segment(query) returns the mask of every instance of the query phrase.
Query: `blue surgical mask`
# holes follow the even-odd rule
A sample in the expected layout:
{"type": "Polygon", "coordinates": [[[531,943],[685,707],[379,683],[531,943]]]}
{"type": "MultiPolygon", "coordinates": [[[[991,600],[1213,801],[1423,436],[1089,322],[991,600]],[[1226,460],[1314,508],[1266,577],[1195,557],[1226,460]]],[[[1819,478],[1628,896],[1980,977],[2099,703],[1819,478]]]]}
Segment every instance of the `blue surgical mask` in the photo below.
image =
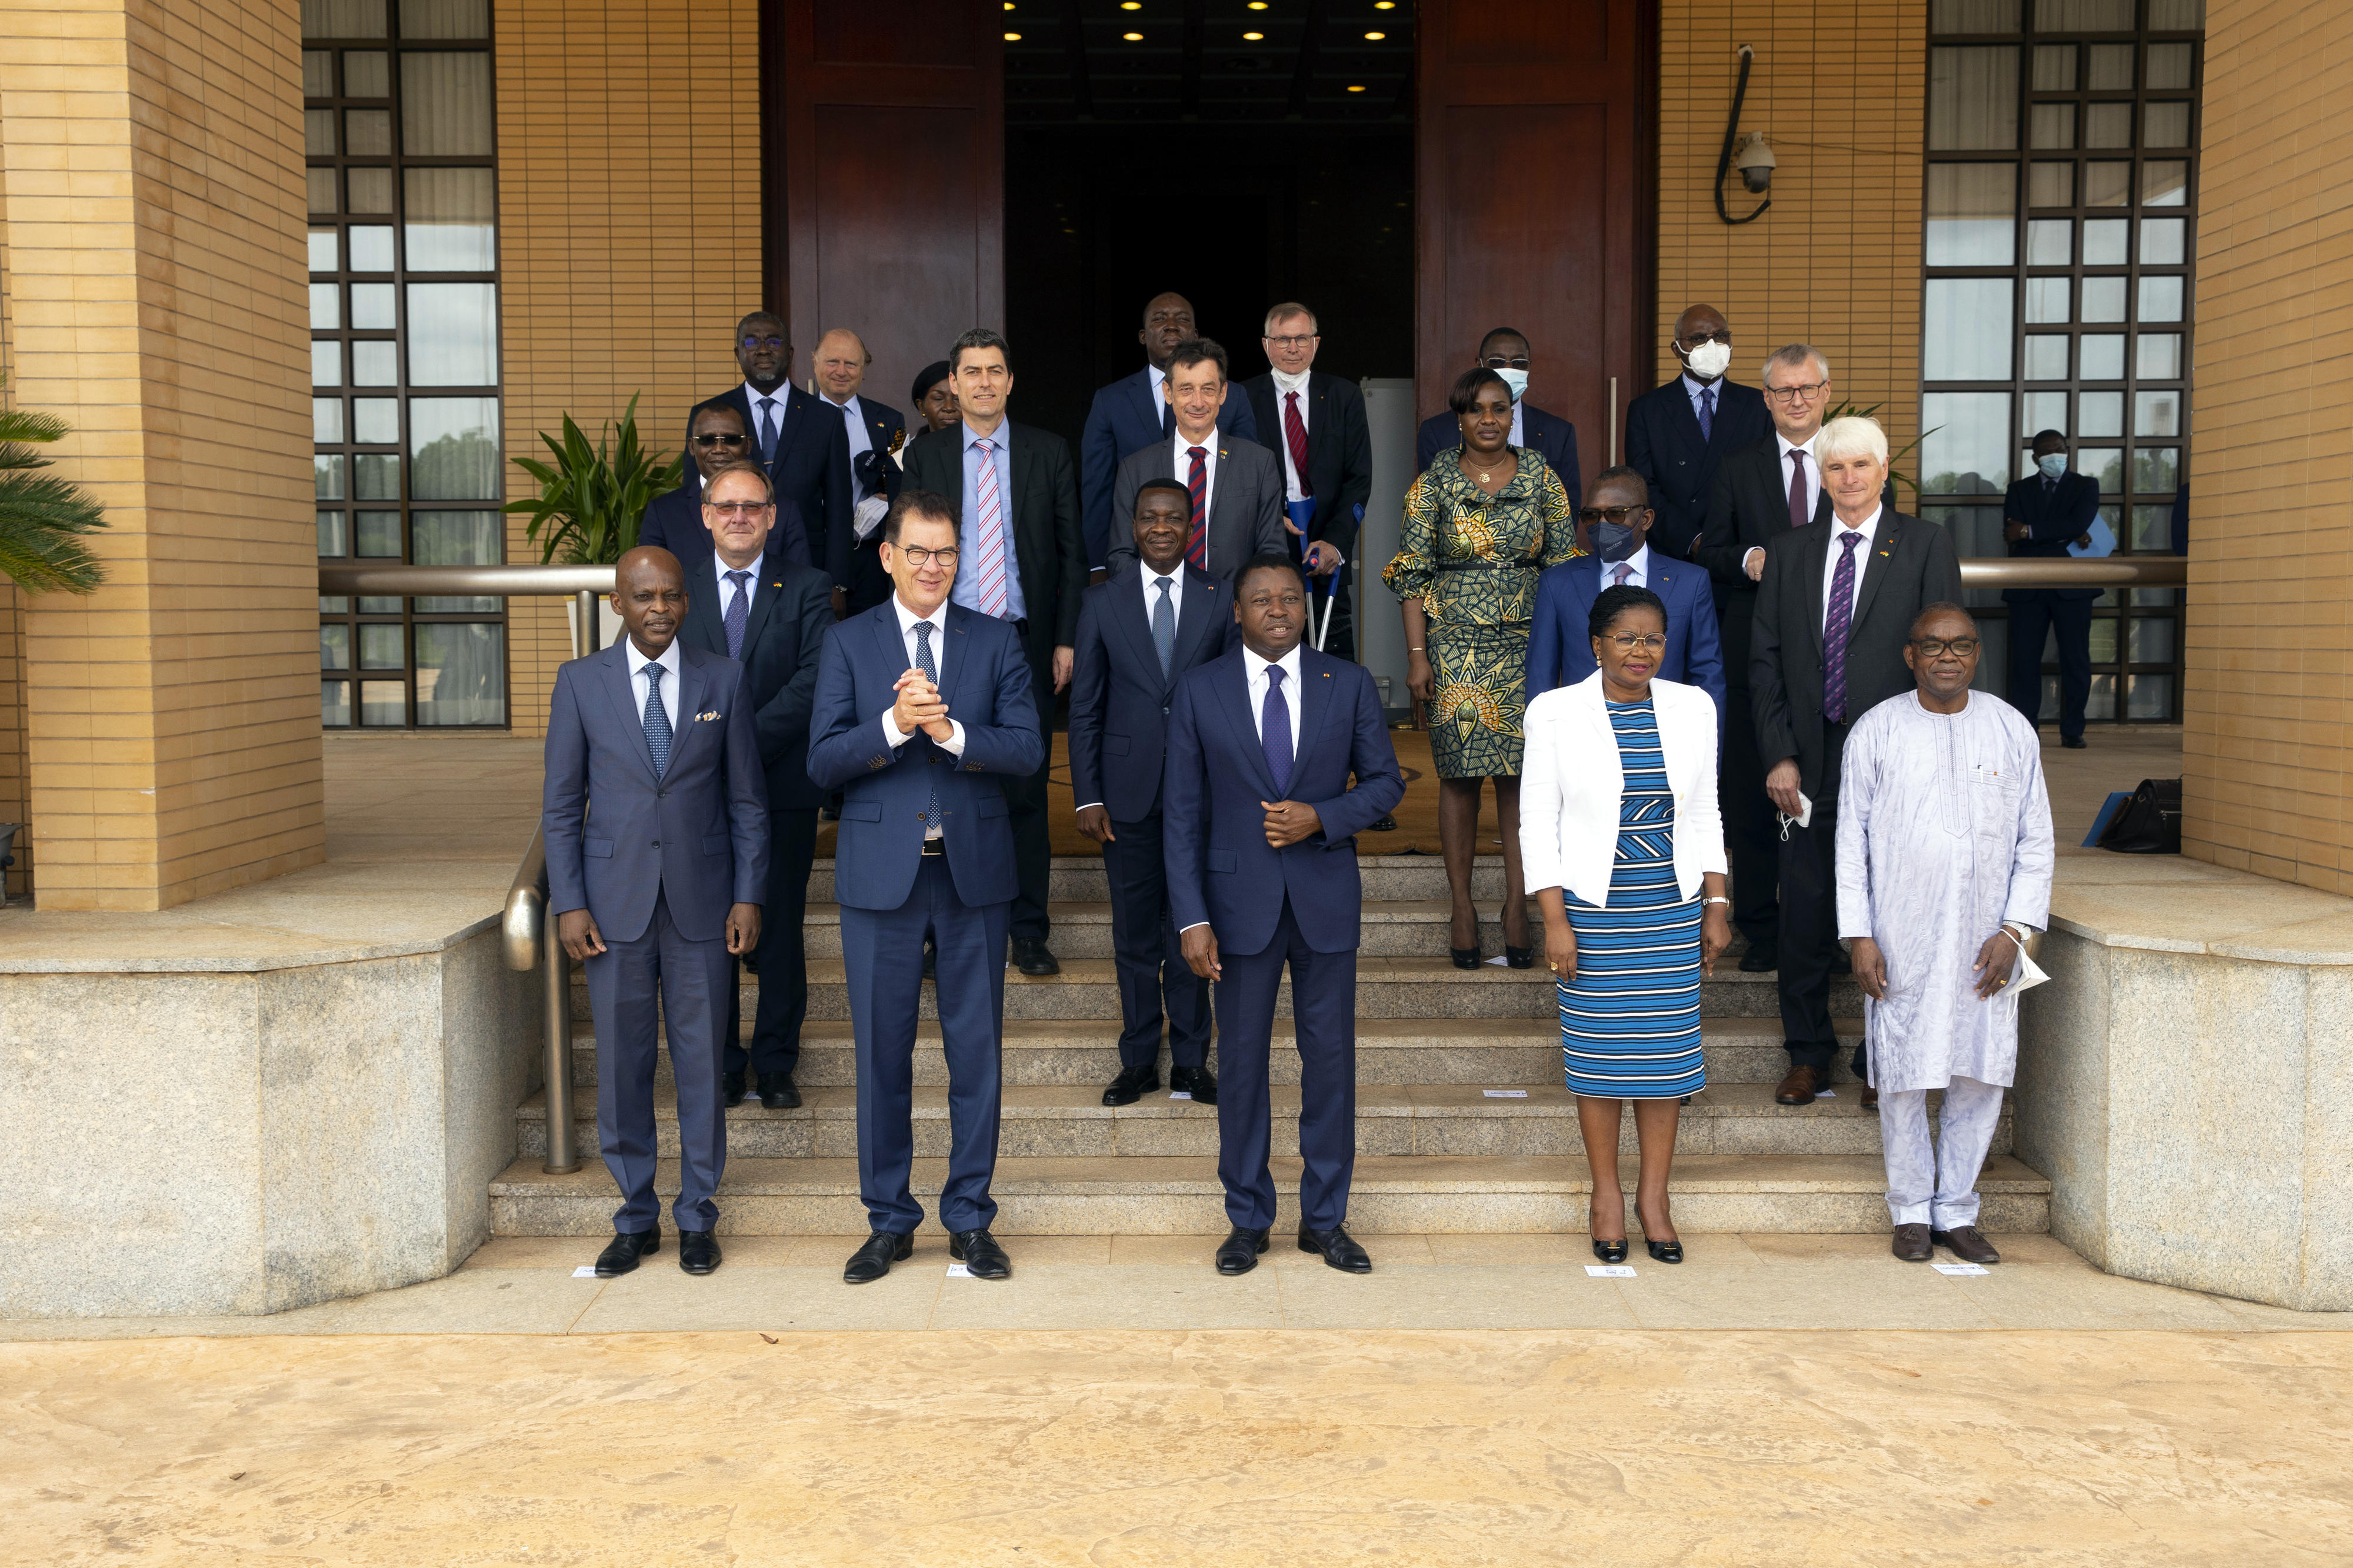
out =
{"type": "Polygon", "coordinates": [[[1636,550],[1639,539],[1632,525],[1604,521],[1594,523],[1590,531],[1594,546],[1602,562],[1614,563],[1628,561],[1636,550]]]}
{"type": "Polygon", "coordinates": [[[2063,452],[2037,458],[2037,467],[2046,478],[2054,480],[2063,476],[2067,468],[2069,458],[2063,452]]]}
{"type": "Polygon", "coordinates": [[[1495,372],[1505,383],[1515,405],[1523,397],[1529,379],[1529,372],[1524,369],[1502,368],[1495,372]]]}

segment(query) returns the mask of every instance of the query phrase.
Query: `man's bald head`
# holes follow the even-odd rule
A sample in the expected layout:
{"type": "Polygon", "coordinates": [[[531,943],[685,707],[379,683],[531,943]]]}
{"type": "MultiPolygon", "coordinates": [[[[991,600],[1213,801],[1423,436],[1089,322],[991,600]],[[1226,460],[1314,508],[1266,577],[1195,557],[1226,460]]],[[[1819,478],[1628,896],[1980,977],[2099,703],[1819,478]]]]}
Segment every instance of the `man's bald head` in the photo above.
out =
{"type": "Polygon", "coordinates": [[[826,331],[812,353],[812,372],[821,395],[840,405],[860,392],[872,356],[857,333],[844,327],[826,331]]]}
{"type": "Polygon", "coordinates": [[[659,658],[675,639],[689,603],[682,565],[675,555],[660,547],[639,546],[625,553],[616,566],[616,587],[610,602],[627,627],[632,642],[646,658],[659,658]]]}

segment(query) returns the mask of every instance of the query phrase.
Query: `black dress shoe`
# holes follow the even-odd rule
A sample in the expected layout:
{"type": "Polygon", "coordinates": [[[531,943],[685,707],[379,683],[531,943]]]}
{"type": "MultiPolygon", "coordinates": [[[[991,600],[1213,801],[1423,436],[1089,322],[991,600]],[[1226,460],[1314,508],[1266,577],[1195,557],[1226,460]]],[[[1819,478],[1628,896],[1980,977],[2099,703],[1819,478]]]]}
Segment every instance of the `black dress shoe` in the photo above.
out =
{"type": "Polygon", "coordinates": [[[632,1233],[618,1232],[597,1258],[595,1267],[596,1276],[600,1279],[609,1279],[636,1270],[641,1258],[658,1253],[660,1242],[660,1229],[657,1226],[648,1231],[632,1233]]]}
{"type": "Polygon", "coordinates": [[[1397,830],[1398,826],[1392,815],[1385,815],[1372,825],[1368,831],[1385,832],[1397,830]]]}
{"type": "Polygon", "coordinates": [[[1762,973],[1772,972],[1778,968],[1778,950],[1772,946],[1751,945],[1740,958],[1738,967],[1744,973],[1762,973]]]}
{"type": "Polygon", "coordinates": [[[1910,1223],[1894,1226],[1890,1250],[1896,1258],[1906,1261],[1928,1261],[1932,1256],[1930,1227],[1926,1224],[1910,1223]]]}
{"type": "Polygon", "coordinates": [[[747,1073],[739,1071],[723,1073],[723,1085],[724,1105],[731,1109],[741,1105],[746,1095],[747,1088],[747,1073]]]}
{"type": "Polygon", "coordinates": [[[1161,1084],[1155,1065],[1132,1068],[1124,1068],[1103,1092],[1102,1103],[1108,1107],[1124,1106],[1135,1103],[1144,1093],[1158,1089],[1161,1084]]]}
{"type": "Polygon", "coordinates": [[[1683,1253],[1680,1241],[1658,1241],[1646,1239],[1646,1247],[1651,1258],[1655,1261],[1664,1264],[1681,1264],[1683,1260],[1683,1253]]]}
{"type": "Polygon", "coordinates": [[[1013,965],[1025,975],[1045,976],[1060,973],[1060,963],[1042,939],[1015,937],[1010,941],[1013,965]]]}
{"type": "Polygon", "coordinates": [[[1930,1239],[1933,1244],[1944,1246],[1965,1262],[1984,1266],[1998,1264],[2001,1260],[1998,1250],[1972,1226],[1958,1226],[1951,1230],[1931,1229],[1930,1239]]]}
{"type": "Polygon", "coordinates": [[[1466,949],[1450,948],[1450,955],[1453,965],[1459,969],[1474,970],[1480,967],[1482,963],[1481,949],[1476,947],[1466,949]]]}
{"type": "Polygon", "coordinates": [[[680,1266],[684,1272],[698,1276],[710,1275],[721,1264],[722,1254],[712,1231],[680,1231],[680,1266]]]}
{"type": "Polygon", "coordinates": [[[907,1260],[913,1253],[912,1237],[876,1230],[853,1255],[845,1267],[844,1281],[853,1285],[871,1282],[885,1276],[893,1263],[907,1260]]]}
{"type": "Polygon", "coordinates": [[[1532,969],[1534,963],[1534,947],[1514,946],[1506,942],[1504,952],[1507,966],[1518,970],[1532,969]]]}
{"type": "Polygon", "coordinates": [[[2062,744],[2064,749],[2087,749],[2087,740],[2082,736],[2068,738],[2063,738],[2062,744]]]}
{"type": "Polygon", "coordinates": [[[803,1098],[795,1082],[792,1072],[765,1073],[758,1075],[757,1089],[760,1101],[764,1108],[774,1110],[799,1108],[803,1103],[803,1098]]]}
{"type": "Polygon", "coordinates": [[[1235,1226],[1216,1251],[1215,1268],[1221,1276],[1233,1277],[1247,1273],[1255,1268],[1257,1258],[1269,1249],[1269,1230],[1235,1226]]]}
{"type": "Polygon", "coordinates": [[[1176,1067],[1171,1070],[1169,1086],[1172,1091],[1188,1092],[1196,1103],[1212,1106],[1217,1104],[1218,1089],[1215,1078],[1208,1068],[1176,1067]]]}
{"type": "Polygon", "coordinates": [[[952,1234],[950,1241],[950,1258],[964,1262],[972,1277],[987,1279],[1008,1279],[1013,1272],[1009,1257],[986,1228],[952,1234]]]}
{"type": "Polygon", "coordinates": [[[1610,1265],[1622,1264],[1629,1255],[1629,1240],[1623,1237],[1614,1239],[1592,1238],[1591,1245],[1594,1254],[1602,1263],[1610,1265]]]}
{"type": "Polygon", "coordinates": [[[1365,1249],[1345,1232],[1344,1227],[1318,1230],[1303,1226],[1298,1234],[1299,1250],[1321,1255],[1328,1267],[1356,1274],[1366,1274],[1372,1270],[1372,1263],[1365,1249]]]}

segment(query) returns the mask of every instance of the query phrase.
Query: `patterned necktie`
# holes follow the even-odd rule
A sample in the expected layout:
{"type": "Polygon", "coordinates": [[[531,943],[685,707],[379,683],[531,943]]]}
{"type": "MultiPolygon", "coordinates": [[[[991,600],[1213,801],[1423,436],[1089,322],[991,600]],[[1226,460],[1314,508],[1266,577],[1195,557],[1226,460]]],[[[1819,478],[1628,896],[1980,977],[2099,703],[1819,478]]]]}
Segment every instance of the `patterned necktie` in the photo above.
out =
{"type": "MultiPolygon", "coordinates": [[[[937,685],[936,665],[930,640],[934,627],[929,620],[916,622],[914,630],[917,641],[916,664],[924,676],[937,685]]],[[[938,825],[940,817],[935,773],[927,767],[926,773],[928,784],[926,808],[922,819],[928,827],[938,825]]]]}
{"type": "Polygon", "coordinates": [[[644,668],[649,688],[642,723],[658,781],[665,775],[670,758],[672,729],[661,695],[661,680],[666,671],[659,663],[649,663],[644,668]]]}
{"type": "Polygon", "coordinates": [[[1788,455],[1791,465],[1791,476],[1788,491],[1788,512],[1790,528],[1805,527],[1810,521],[1811,509],[1808,505],[1808,489],[1804,467],[1806,453],[1801,449],[1792,449],[1788,455]]]}
{"type": "Polygon", "coordinates": [[[1824,713],[1831,721],[1843,722],[1847,718],[1846,659],[1856,575],[1856,547],[1864,538],[1858,529],[1839,530],[1842,553],[1832,577],[1824,626],[1824,713]]]}
{"type": "Polygon", "coordinates": [[[731,570],[724,574],[726,580],[733,585],[733,593],[724,613],[723,622],[729,658],[738,659],[742,658],[742,647],[748,615],[749,594],[746,585],[752,574],[746,570],[731,570]]]}
{"type": "Polygon", "coordinates": [[[1299,411],[1297,392],[1286,393],[1284,416],[1286,442],[1301,498],[1310,498],[1314,494],[1308,472],[1307,437],[1303,417],[1299,411]]]}
{"type": "Polygon", "coordinates": [[[1285,672],[1278,664],[1267,666],[1268,689],[1262,705],[1261,722],[1262,747],[1277,800],[1286,799],[1293,763],[1293,744],[1289,709],[1282,689],[1285,672]]]}
{"type": "Polygon", "coordinates": [[[1187,448],[1190,463],[1187,483],[1191,510],[1191,530],[1187,551],[1187,560],[1198,569],[1207,570],[1206,549],[1206,509],[1208,488],[1206,470],[1206,449],[1198,445],[1187,448]]]}
{"type": "Polygon", "coordinates": [[[775,399],[763,397],[760,401],[760,439],[763,464],[773,464],[776,439],[776,428],[775,421],[775,399]]]}
{"type": "Polygon", "coordinates": [[[983,438],[974,442],[974,449],[979,456],[976,482],[975,542],[976,558],[975,589],[980,609],[999,619],[1006,617],[1008,602],[1005,547],[999,490],[992,439],[983,438]]]}
{"type": "Polygon", "coordinates": [[[1632,570],[1630,564],[1621,563],[1614,565],[1614,586],[1624,586],[1632,574],[1632,570]]]}
{"type": "Polygon", "coordinates": [[[1713,408],[1715,388],[1711,385],[1701,390],[1697,409],[1698,423],[1702,432],[1704,443],[1712,438],[1713,408]]]}
{"type": "Polygon", "coordinates": [[[1156,584],[1158,596],[1152,608],[1151,627],[1153,640],[1157,653],[1165,684],[1172,672],[1175,634],[1175,616],[1172,595],[1174,574],[1157,578],[1156,584]]]}

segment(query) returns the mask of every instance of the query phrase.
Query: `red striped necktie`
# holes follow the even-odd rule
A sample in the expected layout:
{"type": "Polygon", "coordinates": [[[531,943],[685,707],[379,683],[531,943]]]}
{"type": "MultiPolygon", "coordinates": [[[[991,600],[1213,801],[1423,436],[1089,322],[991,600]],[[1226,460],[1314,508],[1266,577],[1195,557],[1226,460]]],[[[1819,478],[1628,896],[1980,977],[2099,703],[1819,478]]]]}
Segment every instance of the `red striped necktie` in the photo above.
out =
{"type": "Polygon", "coordinates": [[[1314,494],[1308,470],[1307,437],[1303,421],[1298,407],[1298,392],[1288,392],[1286,395],[1284,414],[1285,437],[1301,498],[1310,498],[1314,494]]]}
{"type": "Polygon", "coordinates": [[[1207,521],[1206,512],[1208,484],[1206,467],[1207,449],[1199,446],[1187,447],[1190,462],[1189,472],[1187,483],[1190,497],[1191,530],[1187,551],[1187,560],[1197,568],[1206,571],[1207,521]]]}

